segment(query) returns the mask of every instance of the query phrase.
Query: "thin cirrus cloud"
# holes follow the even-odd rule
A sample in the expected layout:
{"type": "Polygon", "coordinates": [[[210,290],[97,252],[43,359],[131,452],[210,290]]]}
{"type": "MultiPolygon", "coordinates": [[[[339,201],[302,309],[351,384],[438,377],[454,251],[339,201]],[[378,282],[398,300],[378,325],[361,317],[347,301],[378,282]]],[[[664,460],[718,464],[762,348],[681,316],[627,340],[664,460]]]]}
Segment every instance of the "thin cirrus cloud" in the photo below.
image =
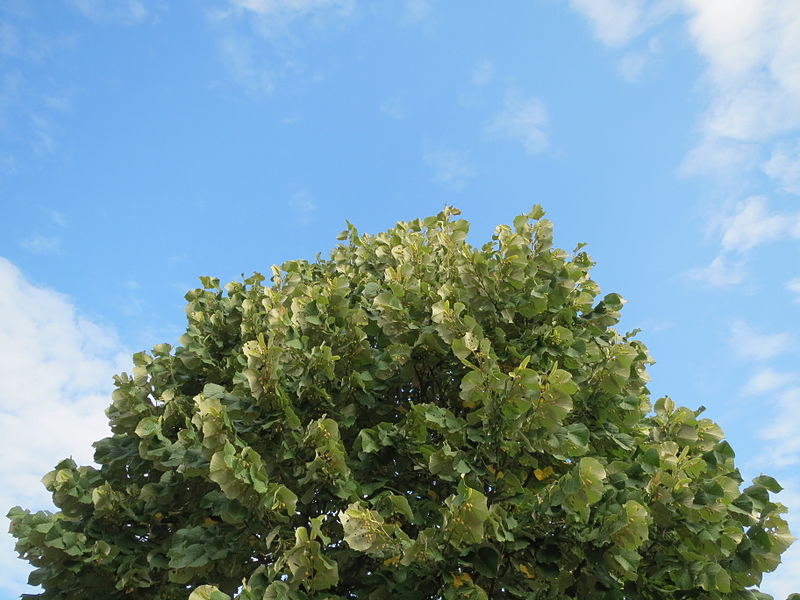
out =
{"type": "Polygon", "coordinates": [[[700,267],[693,268],[686,272],[687,279],[698,282],[702,285],[707,287],[720,288],[738,285],[742,283],[747,277],[747,272],[744,261],[731,261],[731,259],[723,254],[719,254],[708,265],[700,267]]]}
{"type": "MultiPolygon", "coordinates": [[[[113,374],[127,367],[127,354],[113,331],[81,316],[67,297],[31,283],[14,264],[0,257],[0,356],[0,429],[4,434],[0,439],[0,452],[4,457],[0,465],[0,506],[4,512],[14,504],[36,509],[49,508],[48,496],[39,479],[61,459],[71,456],[79,463],[88,464],[92,459],[91,443],[109,433],[104,411],[109,402],[113,374]]],[[[18,595],[23,588],[27,570],[23,562],[15,559],[12,538],[4,532],[0,536],[0,586],[18,595]]]]}
{"type": "Polygon", "coordinates": [[[427,0],[404,0],[402,18],[404,23],[409,24],[418,24],[427,20],[431,15],[433,11],[433,5],[427,0]]]}
{"type": "Polygon", "coordinates": [[[468,154],[453,148],[445,144],[436,144],[426,140],[423,144],[422,157],[424,164],[431,169],[434,180],[449,189],[455,191],[460,191],[475,177],[475,171],[468,154]]]}
{"type": "MultiPolygon", "coordinates": [[[[332,23],[341,21],[352,13],[355,6],[354,0],[230,0],[206,13],[208,20],[218,31],[217,42],[221,62],[225,66],[234,82],[251,94],[268,95],[272,93],[284,72],[296,68],[296,58],[290,49],[298,44],[300,31],[321,30],[332,23]],[[281,52],[276,52],[277,47],[281,47],[281,52]]],[[[313,36],[303,35],[305,39],[313,36]]]]}
{"type": "Polygon", "coordinates": [[[793,294],[795,302],[800,302],[800,277],[796,277],[791,279],[787,282],[785,286],[787,290],[793,294]]]}
{"type": "Polygon", "coordinates": [[[20,246],[24,249],[36,254],[58,254],[61,250],[60,238],[37,234],[24,239],[20,242],[20,246]]]}
{"type": "Polygon", "coordinates": [[[748,380],[743,389],[743,394],[748,395],[762,395],[782,388],[791,383],[797,379],[796,375],[792,373],[783,373],[767,367],[759,370],[748,380]]]}
{"type": "Polygon", "coordinates": [[[721,243],[724,251],[746,251],[763,244],[784,239],[800,239],[800,212],[792,213],[778,213],[770,210],[764,197],[750,197],[737,205],[733,213],[723,220],[721,226],[722,232],[721,243]]]}
{"type": "Polygon", "coordinates": [[[797,424],[800,420],[800,387],[792,387],[780,394],[776,403],[776,409],[771,420],[760,432],[761,438],[767,441],[767,446],[762,454],[769,457],[769,463],[779,468],[800,464],[800,438],[796,433],[797,424]]]}
{"type": "Polygon", "coordinates": [[[730,342],[734,350],[741,358],[759,361],[769,360],[783,353],[792,347],[792,338],[787,332],[775,333],[762,333],[743,320],[739,319],[733,322],[730,328],[730,342]]]}
{"type": "Polygon", "coordinates": [[[354,0],[230,0],[227,8],[211,13],[215,19],[241,18],[250,19],[251,28],[262,37],[269,38],[279,37],[291,34],[290,27],[306,23],[316,27],[323,27],[332,19],[346,17],[353,12],[355,5],[354,0]]]}
{"type": "Polygon", "coordinates": [[[800,195],[800,139],[792,143],[782,143],[778,144],[774,147],[768,160],[763,163],[761,167],[764,173],[776,181],[782,191],[793,194],[800,195]]]}
{"type": "Polygon", "coordinates": [[[296,216],[298,221],[301,225],[308,225],[311,221],[313,214],[317,209],[317,206],[308,190],[303,189],[293,193],[289,200],[289,206],[296,216]]]}
{"type": "Polygon", "coordinates": [[[743,258],[748,252],[761,245],[779,241],[800,239],[800,212],[780,212],[771,210],[766,199],[760,196],[753,196],[735,205],[733,209],[726,214],[718,215],[712,229],[718,232],[720,241],[720,252],[707,266],[694,268],[687,272],[687,277],[713,287],[723,287],[741,284],[747,276],[743,258]],[[732,258],[733,254],[739,258],[732,258]]]}
{"type": "Polygon", "coordinates": [[[545,129],[548,120],[546,106],[536,97],[524,98],[510,92],[506,97],[502,108],[485,127],[486,134],[493,138],[510,140],[521,143],[526,152],[532,155],[540,153],[548,147],[549,141],[545,129]]]}
{"type": "Polygon", "coordinates": [[[82,14],[93,21],[104,24],[113,23],[128,25],[136,24],[147,18],[150,12],[140,0],[68,0],[70,4],[82,14]]]}
{"type": "Polygon", "coordinates": [[[475,64],[471,72],[471,82],[473,86],[480,87],[486,86],[493,80],[495,73],[495,69],[494,65],[490,60],[482,59],[475,64]]]}

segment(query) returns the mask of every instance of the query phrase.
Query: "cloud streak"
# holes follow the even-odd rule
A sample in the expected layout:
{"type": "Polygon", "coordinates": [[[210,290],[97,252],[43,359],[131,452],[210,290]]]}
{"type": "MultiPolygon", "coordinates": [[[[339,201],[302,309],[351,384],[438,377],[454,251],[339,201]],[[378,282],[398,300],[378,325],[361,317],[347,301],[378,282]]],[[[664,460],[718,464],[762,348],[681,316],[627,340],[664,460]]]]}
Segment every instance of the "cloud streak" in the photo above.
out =
{"type": "Polygon", "coordinates": [[[521,143],[526,152],[532,155],[540,153],[546,149],[549,143],[548,137],[545,131],[548,119],[545,105],[536,97],[523,98],[515,94],[507,94],[503,107],[486,126],[485,131],[490,137],[515,141],[521,143]]]}
{"type": "Polygon", "coordinates": [[[423,162],[432,170],[435,181],[454,191],[461,191],[475,175],[475,172],[468,155],[444,144],[433,144],[427,141],[423,145],[423,162]]]}
{"type": "Polygon", "coordinates": [[[790,335],[786,332],[770,334],[761,333],[743,320],[735,320],[730,328],[730,342],[734,350],[741,358],[762,361],[771,359],[783,353],[792,347],[792,340],[790,335]]]}

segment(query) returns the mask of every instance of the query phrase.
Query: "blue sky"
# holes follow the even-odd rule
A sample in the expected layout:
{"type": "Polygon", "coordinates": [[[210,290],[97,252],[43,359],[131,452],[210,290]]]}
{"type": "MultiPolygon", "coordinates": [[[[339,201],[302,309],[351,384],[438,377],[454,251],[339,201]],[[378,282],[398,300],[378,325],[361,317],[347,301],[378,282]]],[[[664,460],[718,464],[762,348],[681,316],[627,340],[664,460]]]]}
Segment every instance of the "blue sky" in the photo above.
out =
{"type": "MultiPolygon", "coordinates": [[[[497,225],[541,202],[555,223],[557,241],[568,250],[585,241],[598,265],[594,276],[604,290],[620,292],[628,301],[622,328],[639,327],[656,360],[651,390],[692,408],[702,404],[725,429],[748,477],[765,471],[782,481],[795,530],[800,531],[798,319],[800,308],[800,107],[800,3],[782,0],[510,0],[499,5],[426,0],[210,0],[176,3],[159,0],[69,0],[46,3],[4,0],[0,2],[0,408],[2,505],[48,506],[37,479],[65,454],[90,461],[90,442],[102,436],[112,374],[128,368],[132,352],[177,339],[183,326],[183,295],[204,274],[230,280],[282,261],[328,253],[346,218],[368,233],[454,205],[474,224],[470,239],[480,245],[497,225]]],[[[19,596],[26,571],[5,534],[0,538],[0,599],[19,596]]],[[[783,599],[800,569],[800,550],[796,546],[762,588],[783,599]]]]}

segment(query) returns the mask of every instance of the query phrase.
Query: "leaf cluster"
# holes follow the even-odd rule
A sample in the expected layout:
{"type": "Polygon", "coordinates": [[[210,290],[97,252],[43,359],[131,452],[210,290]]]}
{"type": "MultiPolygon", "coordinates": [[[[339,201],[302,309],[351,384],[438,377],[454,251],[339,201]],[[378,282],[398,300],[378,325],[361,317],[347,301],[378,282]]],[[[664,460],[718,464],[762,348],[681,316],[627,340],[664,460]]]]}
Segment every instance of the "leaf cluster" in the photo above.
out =
{"type": "Polygon", "coordinates": [[[59,511],[34,513],[15,507],[9,514],[19,553],[35,567],[30,581],[44,590],[31,598],[75,600],[93,598],[222,600],[389,599],[640,599],[687,598],[755,600],[769,597],[755,590],[764,572],[775,570],[791,540],[781,505],[769,499],[781,486],[765,475],[743,488],[732,450],[715,423],[665,397],[652,404],[645,369],[652,361],[644,344],[615,330],[623,300],[616,293],[603,296],[590,275],[593,262],[580,245],[572,254],[552,246],[552,225],[536,206],[477,249],[466,242],[469,226],[452,207],[428,219],[403,222],[383,233],[363,236],[350,224],[328,259],[293,261],[272,269],[270,281],[260,274],[224,286],[209,276],[186,296],[188,327],[176,348],[164,343],[133,356],[133,373],[118,375],[108,414],[112,435],[95,443],[95,468],[64,460],[43,480],[59,511]]]}

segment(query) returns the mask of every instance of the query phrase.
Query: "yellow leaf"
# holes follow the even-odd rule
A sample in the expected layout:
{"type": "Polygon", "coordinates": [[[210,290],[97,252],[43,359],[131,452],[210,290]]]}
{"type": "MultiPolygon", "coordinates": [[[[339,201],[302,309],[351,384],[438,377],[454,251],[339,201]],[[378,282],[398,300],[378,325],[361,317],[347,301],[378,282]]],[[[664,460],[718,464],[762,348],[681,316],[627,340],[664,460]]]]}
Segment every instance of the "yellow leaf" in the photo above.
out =
{"type": "Polygon", "coordinates": [[[203,525],[210,526],[218,524],[215,520],[209,517],[205,517],[203,521],[203,525]]]}
{"type": "Polygon", "coordinates": [[[496,475],[497,480],[505,478],[504,477],[504,472],[502,471],[498,471],[496,475]]]}
{"type": "Polygon", "coordinates": [[[399,563],[400,561],[400,557],[401,556],[397,555],[388,558],[383,561],[384,566],[393,566],[399,563]]]}
{"type": "Polygon", "coordinates": [[[523,574],[524,578],[529,579],[535,579],[536,577],[535,573],[531,571],[529,567],[523,563],[518,566],[519,571],[523,574]]]}
{"type": "Polygon", "coordinates": [[[490,464],[486,467],[489,472],[494,475],[496,473],[496,469],[495,468],[493,465],[490,464]]]}
{"type": "Polygon", "coordinates": [[[431,498],[431,499],[436,501],[440,499],[439,498],[438,494],[434,491],[430,489],[425,493],[431,498]]]}
{"type": "Polygon", "coordinates": [[[538,469],[538,468],[534,470],[534,475],[537,479],[541,481],[547,478],[554,473],[553,468],[549,466],[542,470],[538,469]]]}
{"type": "Polygon", "coordinates": [[[453,573],[453,587],[457,588],[463,585],[472,583],[472,579],[470,575],[466,573],[453,573]]]}

